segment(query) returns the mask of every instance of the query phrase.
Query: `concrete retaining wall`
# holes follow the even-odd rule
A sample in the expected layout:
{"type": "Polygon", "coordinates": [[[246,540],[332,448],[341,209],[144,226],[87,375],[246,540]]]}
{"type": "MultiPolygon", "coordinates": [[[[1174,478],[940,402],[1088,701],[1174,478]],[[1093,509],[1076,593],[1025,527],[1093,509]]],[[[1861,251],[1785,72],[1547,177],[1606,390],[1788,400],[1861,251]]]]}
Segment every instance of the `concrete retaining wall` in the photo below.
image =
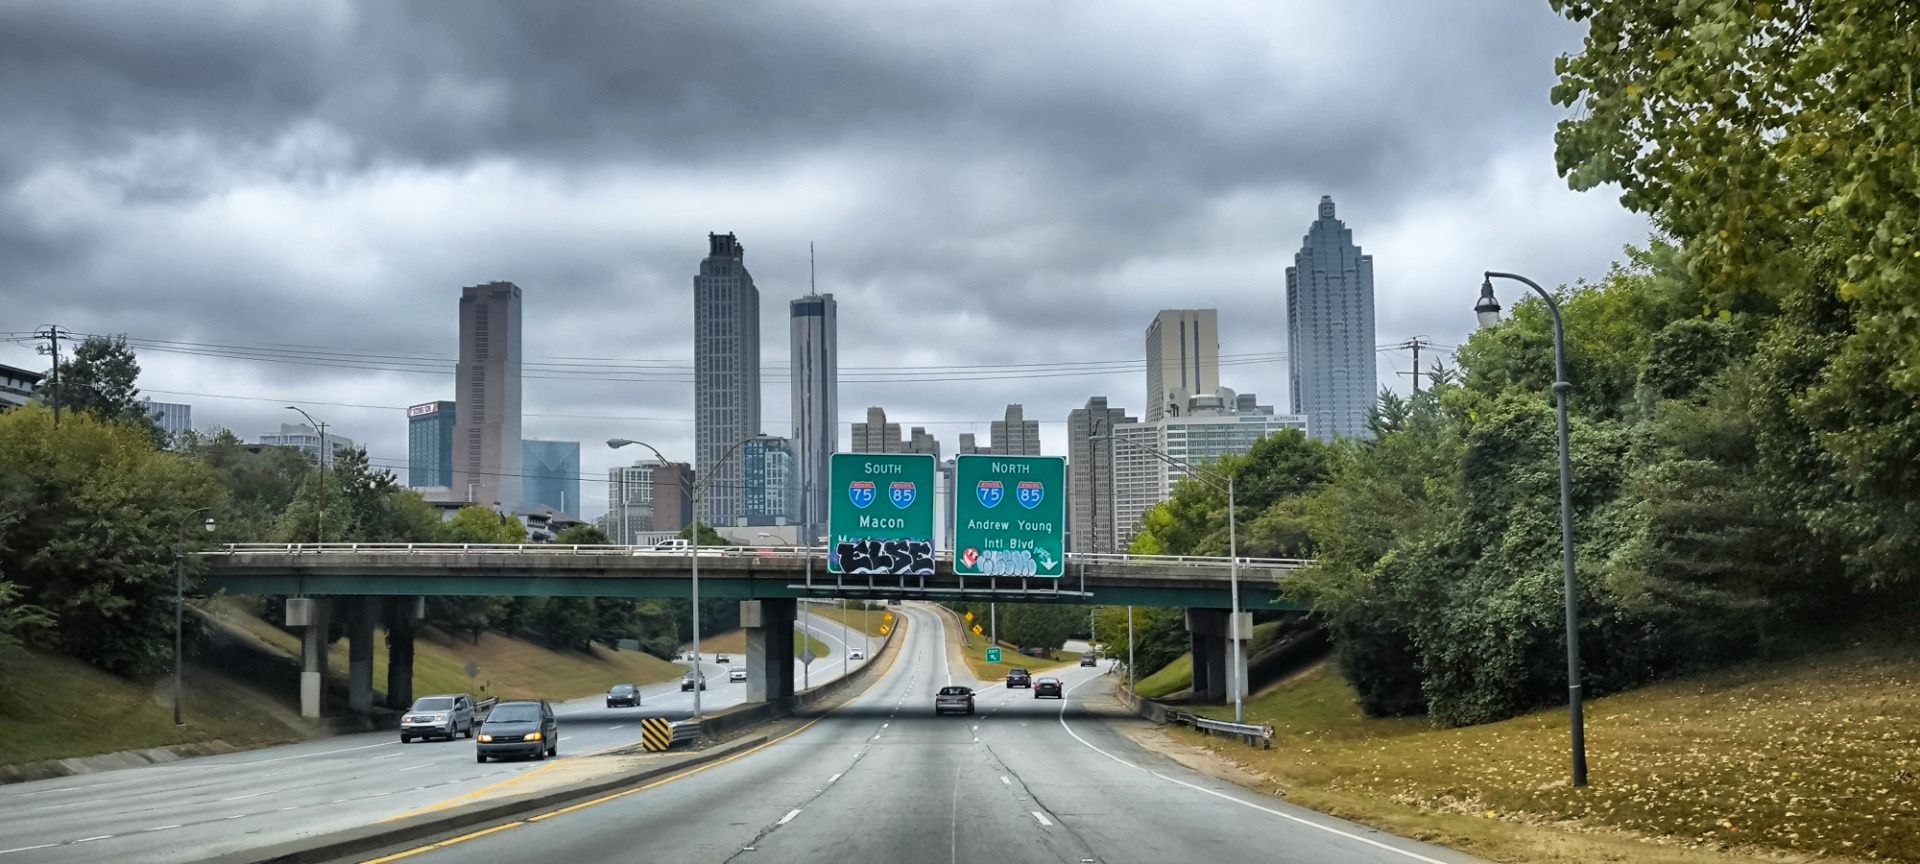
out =
{"type": "Polygon", "coordinates": [[[701,730],[704,737],[713,737],[793,714],[863,689],[871,678],[890,665],[901,641],[895,638],[904,632],[898,627],[882,638],[882,647],[858,669],[848,675],[823,685],[796,693],[793,698],[782,703],[770,702],[738,706],[702,717],[701,730]]]}

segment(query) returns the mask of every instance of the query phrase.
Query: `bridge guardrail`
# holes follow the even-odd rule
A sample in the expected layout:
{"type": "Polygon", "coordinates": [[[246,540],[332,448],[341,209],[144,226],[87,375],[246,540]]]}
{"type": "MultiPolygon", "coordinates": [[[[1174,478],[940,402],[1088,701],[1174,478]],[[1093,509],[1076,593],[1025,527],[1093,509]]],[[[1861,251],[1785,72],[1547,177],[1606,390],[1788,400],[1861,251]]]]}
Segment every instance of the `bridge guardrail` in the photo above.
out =
{"type": "MultiPolygon", "coordinates": [[[[326,555],[331,554],[384,554],[399,555],[440,553],[496,555],[524,554],[680,558],[695,554],[691,548],[657,549],[645,546],[544,544],[391,543],[236,543],[197,555],[209,556],[229,556],[240,554],[326,555]]],[[[1067,564],[1110,564],[1143,563],[1219,568],[1230,566],[1225,557],[1068,552],[1067,564]]],[[[770,546],[700,546],[699,557],[804,559],[824,555],[822,547],[770,546]]],[[[1238,559],[1240,566],[1295,570],[1312,562],[1301,559],[1257,558],[1243,556],[1238,559]]],[[[941,550],[935,554],[938,560],[952,560],[952,550],[941,550]]]]}
{"type": "Polygon", "coordinates": [[[1210,735],[1236,738],[1249,745],[1271,750],[1274,734],[1271,724],[1248,724],[1219,720],[1192,713],[1169,709],[1167,713],[1167,722],[1185,725],[1210,735]]]}

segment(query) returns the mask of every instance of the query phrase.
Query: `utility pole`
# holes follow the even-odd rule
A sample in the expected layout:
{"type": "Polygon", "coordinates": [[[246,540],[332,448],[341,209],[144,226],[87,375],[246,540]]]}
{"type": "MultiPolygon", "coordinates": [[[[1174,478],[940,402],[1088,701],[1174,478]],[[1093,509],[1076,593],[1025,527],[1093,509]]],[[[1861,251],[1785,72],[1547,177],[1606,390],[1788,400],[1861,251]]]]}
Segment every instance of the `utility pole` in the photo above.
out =
{"type": "Polygon", "coordinates": [[[52,392],[54,426],[57,430],[60,426],[64,396],[60,388],[60,365],[59,342],[61,327],[50,324],[35,334],[35,338],[45,338],[48,344],[42,351],[53,359],[50,375],[50,388],[52,392]]]}
{"type": "Polygon", "coordinates": [[[1424,374],[1421,370],[1419,362],[1421,349],[1432,345],[1433,343],[1430,337],[1420,335],[1412,337],[1406,341],[1395,346],[1396,348],[1409,349],[1412,354],[1412,363],[1413,371],[1408,373],[1399,373],[1410,375],[1412,379],[1412,387],[1415,394],[1420,393],[1420,378],[1424,374]]]}

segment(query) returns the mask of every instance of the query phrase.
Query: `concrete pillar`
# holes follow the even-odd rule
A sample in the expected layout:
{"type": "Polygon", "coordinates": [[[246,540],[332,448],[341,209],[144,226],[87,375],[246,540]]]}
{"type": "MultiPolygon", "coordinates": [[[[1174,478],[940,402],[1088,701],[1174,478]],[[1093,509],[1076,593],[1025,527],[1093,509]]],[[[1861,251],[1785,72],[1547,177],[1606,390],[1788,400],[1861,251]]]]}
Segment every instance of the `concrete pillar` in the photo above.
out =
{"type": "Polygon", "coordinates": [[[1193,678],[1192,691],[1197,702],[1219,702],[1227,699],[1229,667],[1226,632],[1229,616],[1225,610],[1189,608],[1186,612],[1187,625],[1191,635],[1193,678]]]}
{"type": "Polygon", "coordinates": [[[322,716],[322,699],[327,662],[327,617],[329,598],[289,598],[286,602],[286,618],[288,626],[302,628],[301,681],[301,716],[315,720],[322,716]]]}
{"type": "Polygon", "coordinates": [[[1248,686],[1248,658],[1252,626],[1252,612],[1226,615],[1228,632],[1224,655],[1225,661],[1228,665],[1226,699],[1231,702],[1237,695],[1244,699],[1248,686]],[[1238,650],[1234,650],[1236,641],[1238,650]]]}
{"type": "Polygon", "coordinates": [[[344,599],[349,649],[348,680],[348,710],[358,714],[369,714],[373,708],[373,632],[380,609],[380,597],[363,596],[344,599]]]}
{"type": "Polygon", "coordinates": [[[385,597],[389,665],[387,679],[387,707],[403,712],[413,704],[413,689],[414,637],[417,619],[424,617],[424,598],[409,596],[385,597]]]}
{"type": "Polygon", "coordinates": [[[794,633],[797,616],[797,602],[791,598],[741,601],[741,624],[745,632],[747,649],[745,660],[748,670],[746,702],[786,702],[794,695],[794,633]]]}

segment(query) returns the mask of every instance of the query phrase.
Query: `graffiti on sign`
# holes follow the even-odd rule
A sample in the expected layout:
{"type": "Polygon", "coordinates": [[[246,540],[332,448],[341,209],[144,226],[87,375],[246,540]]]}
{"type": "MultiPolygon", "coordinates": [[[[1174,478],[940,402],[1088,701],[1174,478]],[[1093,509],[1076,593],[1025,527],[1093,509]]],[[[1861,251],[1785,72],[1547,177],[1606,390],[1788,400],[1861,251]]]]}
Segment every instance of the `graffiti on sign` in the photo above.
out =
{"type": "Polygon", "coordinates": [[[931,541],[899,539],[862,539],[838,543],[833,550],[831,563],[838,567],[837,573],[861,574],[933,575],[935,571],[933,548],[931,541]]]}

